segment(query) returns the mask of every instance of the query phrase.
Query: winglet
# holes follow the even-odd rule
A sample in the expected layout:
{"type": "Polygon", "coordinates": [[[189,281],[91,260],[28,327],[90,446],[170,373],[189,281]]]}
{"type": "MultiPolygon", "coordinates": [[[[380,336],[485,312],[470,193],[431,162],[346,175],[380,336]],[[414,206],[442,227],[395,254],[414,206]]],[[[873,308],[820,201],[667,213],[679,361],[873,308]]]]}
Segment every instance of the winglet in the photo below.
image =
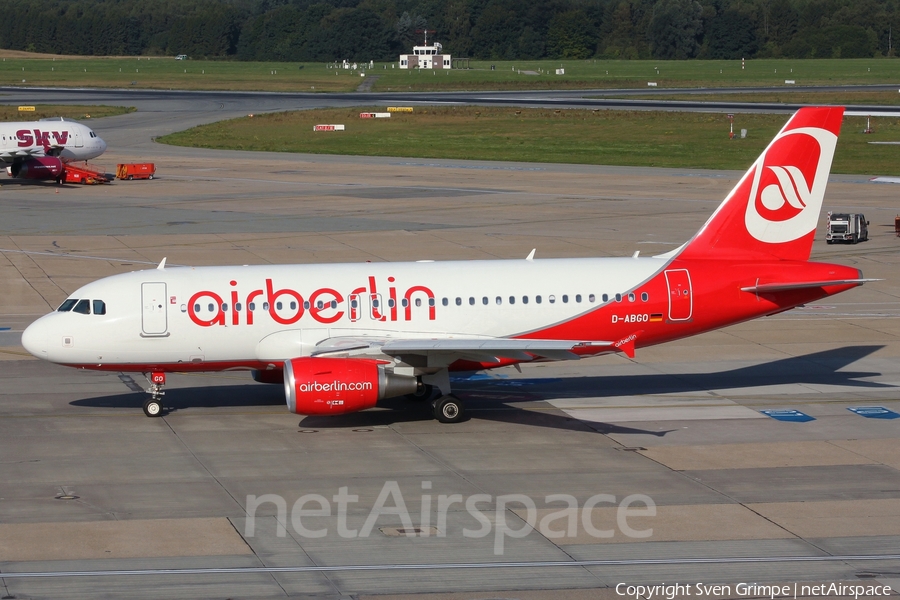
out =
{"type": "Polygon", "coordinates": [[[158,270],[163,270],[165,269],[166,257],[164,257],[161,261],[157,267],[158,270]]]}
{"type": "Polygon", "coordinates": [[[635,356],[635,342],[639,335],[643,333],[643,330],[639,330],[621,339],[613,344],[617,351],[624,353],[629,358],[633,359],[635,356]]]}
{"type": "Polygon", "coordinates": [[[532,249],[532,250],[526,258],[525,260],[528,261],[533,261],[536,252],[536,248],[534,249],[532,249]]]}

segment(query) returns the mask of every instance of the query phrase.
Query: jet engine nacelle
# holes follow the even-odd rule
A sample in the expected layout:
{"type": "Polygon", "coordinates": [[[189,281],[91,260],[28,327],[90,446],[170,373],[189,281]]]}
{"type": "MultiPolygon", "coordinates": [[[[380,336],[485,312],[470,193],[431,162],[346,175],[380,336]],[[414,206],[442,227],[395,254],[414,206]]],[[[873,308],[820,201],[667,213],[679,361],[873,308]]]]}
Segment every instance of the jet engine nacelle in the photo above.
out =
{"type": "Polygon", "coordinates": [[[394,374],[386,371],[384,364],[368,359],[334,358],[298,358],[284,361],[284,381],[287,406],[292,413],[307,415],[330,415],[347,413],[372,408],[380,399],[415,393],[420,385],[415,377],[394,374]]]}
{"type": "Polygon", "coordinates": [[[55,179],[61,176],[65,170],[62,161],[58,158],[50,156],[39,156],[30,158],[7,167],[7,171],[10,176],[15,178],[39,180],[48,179],[55,179]]]}

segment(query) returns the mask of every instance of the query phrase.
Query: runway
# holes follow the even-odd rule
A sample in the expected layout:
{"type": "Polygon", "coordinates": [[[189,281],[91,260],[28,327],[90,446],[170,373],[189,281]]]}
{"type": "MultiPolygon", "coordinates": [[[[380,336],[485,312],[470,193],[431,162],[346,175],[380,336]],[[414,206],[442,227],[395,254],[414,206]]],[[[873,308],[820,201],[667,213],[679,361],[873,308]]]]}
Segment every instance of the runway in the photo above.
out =
{"type": "MultiPolygon", "coordinates": [[[[81,89],[0,87],[0,102],[13,105],[46,104],[103,104],[137,107],[138,113],[106,119],[105,139],[112,147],[149,149],[151,138],[183,130],[192,126],[255,113],[349,106],[432,105],[462,104],[515,106],[519,107],[646,110],[790,114],[800,108],[800,104],[707,101],[702,98],[708,94],[796,93],[813,92],[892,91],[898,88],[894,85],[870,85],[866,86],[803,86],[790,88],[752,87],[745,88],[611,89],[548,91],[476,92],[302,93],[111,89],[81,89]],[[696,96],[694,101],[653,100],[653,96],[662,96],[681,94],[696,96]]],[[[900,112],[897,106],[847,105],[847,114],[896,117],[900,112]]]]}
{"type": "Polygon", "coordinates": [[[878,281],[815,305],[644,351],[632,360],[619,356],[458,375],[453,386],[469,405],[472,419],[450,427],[433,421],[426,407],[393,399],[376,409],[331,419],[289,415],[281,387],[254,383],[245,373],[173,375],[167,388],[168,415],[156,420],[142,416],[141,375],[74,371],[31,359],[17,341],[23,328],[89,280],[158,263],[188,265],[499,258],[522,259],[536,246],[537,257],[616,256],[666,252],[691,237],[736,182],[739,172],[224,152],[159,146],[149,140],[176,127],[248,107],[192,106],[158,119],[166,108],[92,122],[96,131],[112,145],[101,165],[141,159],[157,163],[159,179],[98,186],[25,185],[0,180],[0,582],[0,595],[21,598],[369,598],[618,598],[616,584],[843,582],[900,587],[900,421],[872,407],[900,414],[900,291],[892,271],[898,264],[895,188],[860,176],[832,176],[823,209],[866,213],[872,241],[854,246],[826,246],[820,230],[812,258],[856,266],[878,281]]]}

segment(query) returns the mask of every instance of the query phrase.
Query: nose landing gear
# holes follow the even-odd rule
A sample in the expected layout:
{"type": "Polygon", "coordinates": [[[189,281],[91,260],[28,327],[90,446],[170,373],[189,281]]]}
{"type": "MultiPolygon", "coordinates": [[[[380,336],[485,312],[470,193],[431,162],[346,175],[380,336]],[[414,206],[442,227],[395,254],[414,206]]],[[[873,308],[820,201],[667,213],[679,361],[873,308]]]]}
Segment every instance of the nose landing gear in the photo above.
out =
{"type": "Polygon", "coordinates": [[[150,385],[148,391],[150,398],[145,401],[143,405],[144,414],[148,417],[158,417],[162,415],[163,409],[161,398],[165,393],[162,389],[166,381],[166,376],[164,372],[153,372],[149,374],[144,374],[150,385]]]}

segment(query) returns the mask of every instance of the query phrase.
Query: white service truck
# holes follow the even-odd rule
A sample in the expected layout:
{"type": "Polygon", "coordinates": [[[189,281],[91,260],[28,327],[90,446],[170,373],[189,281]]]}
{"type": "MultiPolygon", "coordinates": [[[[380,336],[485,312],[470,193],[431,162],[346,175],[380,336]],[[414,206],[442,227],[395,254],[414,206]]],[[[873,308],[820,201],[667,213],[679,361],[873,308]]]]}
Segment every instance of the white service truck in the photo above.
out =
{"type": "Polygon", "coordinates": [[[847,242],[854,244],[859,242],[868,240],[868,227],[869,223],[861,213],[838,213],[828,212],[827,216],[826,239],[826,244],[832,244],[836,241],[847,242]]]}

